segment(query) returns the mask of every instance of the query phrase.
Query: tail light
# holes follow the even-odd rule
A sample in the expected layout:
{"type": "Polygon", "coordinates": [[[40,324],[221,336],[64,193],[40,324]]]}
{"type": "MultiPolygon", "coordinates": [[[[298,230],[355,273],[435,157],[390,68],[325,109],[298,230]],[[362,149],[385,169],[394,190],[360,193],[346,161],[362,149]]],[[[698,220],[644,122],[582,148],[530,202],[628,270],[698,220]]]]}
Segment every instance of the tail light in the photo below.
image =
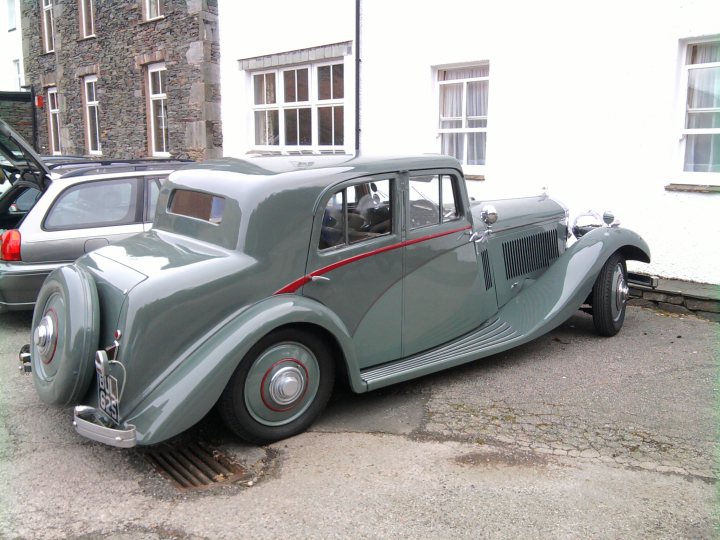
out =
{"type": "Polygon", "coordinates": [[[21,245],[21,235],[19,230],[13,229],[5,231],[2,235],[0,243],[1,244],[0,251],[0,259],[7,261],[21,261],[21,255],[20,249],[21,245]]]}

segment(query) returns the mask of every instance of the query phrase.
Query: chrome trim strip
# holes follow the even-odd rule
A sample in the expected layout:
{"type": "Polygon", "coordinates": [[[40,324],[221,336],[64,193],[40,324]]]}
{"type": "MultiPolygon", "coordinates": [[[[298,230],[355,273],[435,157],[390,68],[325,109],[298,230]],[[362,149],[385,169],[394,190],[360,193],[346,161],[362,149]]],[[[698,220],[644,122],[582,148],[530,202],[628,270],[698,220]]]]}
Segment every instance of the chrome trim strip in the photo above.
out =
{"type": "Polygon", "coordinates": [[[95,441],[112,446],[122,448],[131,448],[137,445],[135,425],[126,425],[127,429],[117,429],[105,426],[99,423],[97,419],[103,415],[99,410],[93,407],[85,406],[75,406],[73,424],[78,434],[95,441]]]}
{"type": "Polygon", "coordinates": [[[374,368],[361,371],[361,377],[367,383],[372,383],[384,379],[399,375],[405,372],[430,366],[436,366],[460,357],[478,353],[483,350],[509,341],[515,338],[520,334],[506,322],[494,319],[479,329],[458,340],[433,350],[374,368]]]}
{"type": "Polygon", "coordinates": [[[523,224],[502,228],[502,220],[500,220],[492,226],[492,233],[495,235],[509,231],[529,227],[544,226],[557,225],[565,218],[559,214],[557,216],[547,219],[540,220],[532,222],[522,223],[523,224]]]}

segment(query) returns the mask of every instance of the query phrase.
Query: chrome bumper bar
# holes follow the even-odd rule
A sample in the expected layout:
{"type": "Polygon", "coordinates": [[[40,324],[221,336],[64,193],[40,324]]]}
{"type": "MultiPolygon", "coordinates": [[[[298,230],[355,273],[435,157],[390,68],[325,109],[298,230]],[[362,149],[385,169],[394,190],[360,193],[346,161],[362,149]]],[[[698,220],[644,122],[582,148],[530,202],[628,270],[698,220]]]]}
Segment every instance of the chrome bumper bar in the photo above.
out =
{"type": "Polygon", "coordinates": [[[627,278],[628,284],[633,287],[644,289],[654,289],[658,288],[659,284],[659,278],[656,276],[647,275],[631,272],[627,272],[627,278]]]}
{"type": "Polygon", "coordinates": [[[136,433],[135,426],[130,425],[125,427],[128,429],[119,429],[106,426],[100,422],[104,416],[96,407],[82,406],[75,406],[73,424],[78,434],[92,440],[112,446],[123,448],[130,448],[136,446],[136,433]]]}

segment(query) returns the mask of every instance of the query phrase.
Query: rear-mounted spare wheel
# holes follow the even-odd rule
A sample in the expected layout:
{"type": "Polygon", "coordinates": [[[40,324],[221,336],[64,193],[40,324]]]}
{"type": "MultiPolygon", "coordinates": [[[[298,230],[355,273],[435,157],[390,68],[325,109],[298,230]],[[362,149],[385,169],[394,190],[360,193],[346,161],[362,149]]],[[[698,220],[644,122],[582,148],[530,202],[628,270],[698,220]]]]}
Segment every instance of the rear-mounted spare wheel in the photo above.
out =
{"type": "Polygon", "coordinates": [[[40,399],[47,404],[66,406],[77,402],[86,393],[94,373],[94,357],[99,338],[99,303],[96,287],[92,276],[80,266],[71,265],[55,269],[45,281],[39,294],[33,316],[31,346],[32,370],[35,386],[40,399]]]}

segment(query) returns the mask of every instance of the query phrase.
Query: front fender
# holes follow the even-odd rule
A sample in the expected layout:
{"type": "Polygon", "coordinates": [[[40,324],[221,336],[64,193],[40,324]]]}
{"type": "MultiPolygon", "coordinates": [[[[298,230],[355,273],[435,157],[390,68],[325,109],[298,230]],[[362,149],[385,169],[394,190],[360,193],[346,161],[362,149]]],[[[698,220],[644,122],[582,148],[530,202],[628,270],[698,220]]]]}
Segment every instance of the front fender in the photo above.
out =
{"type": "Polygon", "coordinates": [[[500,317],[507,321],[523,335],[523,341],[529,341],[551,330],[565,321],[582,305],[591,292],[594,284],[604,264],[613,253],[620,251],[626,259],[650,262],[650,251],[648,245],[640,236],[631,230],[613,227],[602,227],[591,231],[566,250],[543,275],[530,285],[526,285],[517,295],[500,310],[500,317]]]}
{"type": "MultiPolygon", "coordinates": [[[[354,349],[350,335],[340,319],[326,307],[315,301],[298,295],[278,295],[266,299],[244,310],[225,324],[197,348],[189,353],[182,363],[124,418],[127,425],[135,425],[138,445],[148,445],[158,443],[182,432],[203,418],[216,403],[236,368],[252,346],[263,337],[275,329],[290,324],[310,324],[321,328],[333,335],[349,366],[356,365],[354,349]]],[[[354,387],[360,382],[358,370],[347,369],[359,381],[351,381],[354,387]]]]}

